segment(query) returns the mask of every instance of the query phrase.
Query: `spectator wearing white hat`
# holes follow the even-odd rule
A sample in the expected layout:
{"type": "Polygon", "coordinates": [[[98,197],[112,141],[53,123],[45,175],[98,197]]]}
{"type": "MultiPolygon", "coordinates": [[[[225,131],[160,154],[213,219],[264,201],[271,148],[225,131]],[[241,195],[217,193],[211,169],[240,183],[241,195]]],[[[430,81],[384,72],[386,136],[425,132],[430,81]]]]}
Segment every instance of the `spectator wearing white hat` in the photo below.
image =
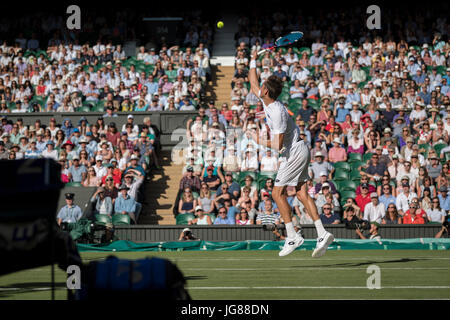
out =
{"type": "Polygon", "coordinates": [[[53,159],[56,161],[58,161],[58,151],[54,149],[54,143],[52,140],[48,140],[46,143],[46,149],[43,150],[41,154],[43,158],[48,158],[53,159]]]}
{"type": "Polygon", "coordinates": [[[99,155],[95,158],[96,163],[93,167],[96,172],[97,177],[101,178],[106,175],[107,170],[103,165],[103,157],[99,155]]]}
{"type": "Polygon", "coordinates": [[[130,113],[127,117],[127,121],[126,123],[122,125],[121,132],[126,131],[126,128],[127,124],[131,124],[132,128],[132,132],[133,132],[137,135],[139,133],[139,129],[138,125],[134,123],[134,116],[131,114],[130,113]]]}
{"type": "Polygon", "coordinates": [[[404,181],[402,180],[403,181],[401,185],[402,189],[403,189],[401,193],[400,192],[396,198],[396,205],[398,212],[400,216],[403,216],[406,211],[409,210],[409,205],[415,197],[416,198],[417,198],[417,194],[415,192],[411,192],[410,185],[411,184],[407,181],[409,180],[404,181]]]}
{"type": "Polygon", "coordinates": [[[140,160],[138,155],[134,154],[130,156],[130,163],[126,169],[124,170],[123,175],[125,176],[127,172],[131,169],[137,170],[138,171],[143,175],[145,176],[145,172],[142,166],[138,164],[139,160],[140,160]]]}
{"type": "Polygon", "coordinates": [[[255,172],[259,170],[259,166],[258,159],[255,152],[251,150],[246,150],[244,158],[241,163],[241,170],[244,171],[251,171],[255,172]]]}
{"type": "Polygon", "coordinates": [[[327,183],[328,184],[330,188],[330,192],[338,197],[339,197],[335,184],[331,181],[329,180],[328,175],[326,171],[322,171],[321,173],[320,171],[320,178],[319,182],[316,183],[314,187],[314,196],[311,196],[317,198],[316,196],[318,195],[321,190],[323,184],[327,183]]]}
{"type": "Polygon", "coordinates": [[[212,221],[209,215],[205,215],[203,210],[201,206],[199,204],[195,209],[195,216],[197,216],[197,218],[190,220],[188,224],[191,225],[195,224],[198,225],[212,225],[212,221]]]}
{"type": "Polygon", "coordinates": [[[343,161],[347,161],[347,153],[345,149],[341,146],[341,142],[339,138],[335,138],[333,141],[333,147],[329,149],[328,155],[328,159],[330,163],[334,163],[343,161]]]}
{"type": "Polygon", "coordinates": [[[77,155],[72,158],[72,160],[73,164],[69,167],[68,172],[68,177],[70,181],[74,182],[78,182],[80,183],[85,180],[87,173],[86,167],[84,165],[80,165],[78,155],[77,155]]]}
{"type": "Polygon", "coordinates": [[[271,149],[267,149],[266,153],[265,154],[261,159],[261,166],[260,171],[263,172],[276,172],[278,169],[278,161],[277,157],[274,156],[271,149]]]}
{"type": "Polygon", "coordinates": [[[334,211],[340,207],[337,195],[337,193],[333,194],[331,191],[330,184],[329,182],[324,182],[321,186],[319,192],[315,194],[315,199],[316,205],[318,209],[319,214],[323,214],[323,209],[322,207],[327,203],[332,204],[332,207],[333,211],[334,211]],[[327,200],[331,195],[331,200],[327,200]]]}
{"type": "Polygon", "coordinates": [[[383,203],[379,202],[378,195],[376,192],[374,192],[370,194],[371,202],[366,205],[364,209],[364,212],[363,219],[370,222],[371,223],[375,223],[379,225],[380,225],[385,215],[385,207],[383,203]]]}
{"type": "Polygon", "coordinates": [[[309,174],[316,182],[320,181],[320,173],[325,172],[326,172],[330,180],[331,178],[332,180],[332,175],[335,169],[334,168],[331,164],[326,161],[324,161],[324,156],[320,151],[315,153],[315,161],[310,165],[309,170],[309,174]]]}

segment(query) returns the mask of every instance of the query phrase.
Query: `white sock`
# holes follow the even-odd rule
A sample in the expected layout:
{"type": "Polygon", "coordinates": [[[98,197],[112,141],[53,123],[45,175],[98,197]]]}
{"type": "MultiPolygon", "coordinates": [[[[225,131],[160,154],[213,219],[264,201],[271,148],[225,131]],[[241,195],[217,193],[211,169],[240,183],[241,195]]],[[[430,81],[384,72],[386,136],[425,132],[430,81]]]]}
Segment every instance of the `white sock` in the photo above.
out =
{"type": "Polygon", "coordinates": [[[315,221],[314,220],[314,225],[315,225],[318,237],[320,237],[327,231],[324,228],[322,223],[320,219],[319,219],[315,221]]]}
{"type": "Polygon", "coordinates": [[[293,223],[291,222],[285,224],[287,235],[287,237],[292,239],[293,238],[297,235],[296,234],[293,223]]]}

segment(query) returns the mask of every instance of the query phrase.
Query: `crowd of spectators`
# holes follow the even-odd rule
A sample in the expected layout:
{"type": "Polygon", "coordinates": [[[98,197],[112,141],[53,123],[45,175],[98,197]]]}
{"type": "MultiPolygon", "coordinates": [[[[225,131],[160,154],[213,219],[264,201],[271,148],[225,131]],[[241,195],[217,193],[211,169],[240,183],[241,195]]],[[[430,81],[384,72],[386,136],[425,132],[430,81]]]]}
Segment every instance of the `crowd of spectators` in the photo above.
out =
{"type": "MultiPolygon", "coordinates": [[[[306,28],[307,38],[312,39],[310,47],[300,43],[298,47],[280,48],[261,55],[257,62],[257,70],[261,83],[270,75],[278,75],[283,81],[284,87],[279,99],[286,107],[300,129],[300,136],[310,147],[311,156],[309,193],[315,199],[323,224],[339,224],[358,219],[367,222],[369,234],[365,235],[357,228],[358,237],[378,236],[378,226],[384,224],[410,224],[443,223],[450,209],[449,185],[450,181],[450,86],[450,44],[446,33],[448,26],[445,19],[435,18],[432,31],[420,29],[424,19],[419,19],[415,30],[406,27],[407,37],[397,40],[389,33],[384,37],[363,33],[352,42],[341,36],[330,38],[328,31],[314,33],[315,28],[306,28]]],[[[249,91],[248,72],[251,52],[268,46],[278,36],[291,30],[298,30],[295,23],[302,24],[295,16],[276,14],[268,18],[276,21],[253,20],[243,16],[240,20],[240,31],[237,35],[236,70],[231,84],[230,101],[217,108],[212,104],[199,110],[199,114],[188,122],[187,133],[190,143],[186,158],[185,175],[180,183],[180,191],[183,195],[178,206],[178,214],[195,214],[194,207],[198,206],[213,218],[209,223],[250,224],[282,222],[275,204],[270,195],[278,164],[277,151],[258,146],[251,138],[253,130],[262,137],[268,134],[262,103],[249,91]],[[273,27],[266,34],[258,33],[269,25],[273,27]],[[284,17],[284,25],[279,23],[280,15],[284,17]]],[[[313,223],[295,196],[295,188],[287,187],[288,199],[298,224],[313,223]]]]}
{"type": "Polygon", "coordinates": [[[17,41],[15,46],[9,46],[5,41],[0,47],[0,64],[1,68],[0,85],[0,113],[57,112],[82,112],[93,111],[102,112],[106,110],[112,117],[117,112],[129,112],[195,110],[197,105],[202,102],[205,91],[205,82],[210,75],[209,50],[200,42],[197,47],[164,46],[158,51],[154,48],[147,49],[142,45],[135,56],[127,57],[120,44],[114,46],[111,41],[106,43],[99,40],[95,45],[73,43],[53,45],[43,50],[24,50],[17,41]]]}
{"type": "MultiPolygon", "coordinates": [[[[25,159],[50,158],[60,163],[62,167],[61,179],[67,186],[98,187],[97,191],[91,199],[95,213],[111,216],[115,213],[129,216],[132,223],[137,223],[142,206],[139,197],[139,189],[152,166],[158,168],[159,133],[158,128],[152,124],[149,116],[145,117],[142,123],[135,123],[132,112],[195,110],[202,101],[205,91],[205,83],[210,77],[209,62],[213,33],[208,23],[202,23],[197,19],[183,21],[185,35],[177,43],[167,44],[163,41],[157,46],[144,42],[133,55],[125,53],[123,43],[125,39],[134,38],[126,26],[114,36],[114,29],[97,31],[97,37],[94,42],[81,42],[77,35],[73,41],[71,33],[50,32],[61,22],[49,16],[47,22],[55,27],[47,30],[53,36],[44,42],[42,34],[33,33],[29,38],[22,33],[17,34],[13,42],[3,41],[0,46],[0,159],[25,159]],[[55,116],[47,124],[38,119],[31,125],[25,125],[22,117],[9,116],[17,113],[48,113],[98,112],[102,114],[94,123],[83,116],[73,123],[73,116],[65,118],[58,124],[55,116]],[[127,115],[126,124],[117,123],[118,115],[127,115]]],[[[83,26],[94,30],[101,19],[90,19],[83,26]]],[[[60,222],[77,222],[68,216],[60,222]]]]}

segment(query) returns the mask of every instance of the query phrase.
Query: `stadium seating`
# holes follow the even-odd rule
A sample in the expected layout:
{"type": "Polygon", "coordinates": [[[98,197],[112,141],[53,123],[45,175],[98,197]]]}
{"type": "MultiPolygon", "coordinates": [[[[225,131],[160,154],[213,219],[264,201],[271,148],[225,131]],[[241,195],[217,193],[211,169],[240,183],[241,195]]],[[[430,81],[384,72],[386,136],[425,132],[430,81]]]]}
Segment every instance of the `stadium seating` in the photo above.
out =
{"type": "Polygon", "coordinates": [[[103,226],[106,226],[107,224],[111,224],[113,223],[112,218],[107,215],[103,214],[98,214],[96,215],[95,216],[95,224],[103,226]]]}
{"type": "Polygon", "coordinates": [[[178,214],[176,217],[176,224],[179,225],[187,225],[190,220],[195,219],[195,216],[193,214],[187,213],[183,213],[185,214],[178,214]]]}
{"type": "Polygon", "coordinates": [[[114,226],[125,225],[129,225],[131,222],[129,215],[125,214],[116,213],[116,214],[112,216],[112,223],[114,226]]]}
{"type": "Polygon", "coordinates": [[[333,165],[336,170],[340,169],[339,170],[349,171],[347,172],[351,171],[351,168],[348,162],[343,161],[341,162],[337,162],[333,164],[333,165]]]}
{"type": "Polygon", "coordinates": [[[349,174],[348,171],[344,170],[336,169],[334,173],[334,175],[333,179],[337,181],[346,180],[350,179],[349,178],[349,174]]]}
{"type": "Polygon", "coordinates": [[[362,155],[359,153],[349,153],[348,156],[348,162],[362,161],[363,159],[362,160],[362,155]]]}

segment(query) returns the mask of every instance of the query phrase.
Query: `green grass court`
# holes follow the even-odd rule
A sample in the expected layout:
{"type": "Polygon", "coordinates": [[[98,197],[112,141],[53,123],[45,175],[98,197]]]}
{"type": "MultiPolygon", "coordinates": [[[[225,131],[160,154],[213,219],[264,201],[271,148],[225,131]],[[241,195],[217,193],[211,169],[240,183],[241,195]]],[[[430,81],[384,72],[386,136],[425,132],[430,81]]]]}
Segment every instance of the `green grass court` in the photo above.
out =
{"type": "MultiPolygon", "coordinates": [[[[136,259],[152,256],[167,258],[175,262],[188,280],[187,287],[193,299],[251,299],[433,299],[450,299],[450,252],[446,250],[364,250],[328,251],[326,255],[319,259],[311,259],[311,250],[295,252],[284,258],[278,258],[278,251],[226,251],[156,252],[133,252],[115,253],[119,258],[136,259]],[[369,275],[366,268],[370,265],[377,265],[381,270],[381,289],[368,290],[366,285],[369,275]]],[[[0,299],[50,299],[50,267],[41,267],[0,277],[0,299]]],[[[56,267],[56,299],[66,299],[67,295],[65,288],[66,274],[56,267]]],[[[103,259],[111,253],[85,252],[81,253],[84,263],[96,259],[103,259]]]]}

